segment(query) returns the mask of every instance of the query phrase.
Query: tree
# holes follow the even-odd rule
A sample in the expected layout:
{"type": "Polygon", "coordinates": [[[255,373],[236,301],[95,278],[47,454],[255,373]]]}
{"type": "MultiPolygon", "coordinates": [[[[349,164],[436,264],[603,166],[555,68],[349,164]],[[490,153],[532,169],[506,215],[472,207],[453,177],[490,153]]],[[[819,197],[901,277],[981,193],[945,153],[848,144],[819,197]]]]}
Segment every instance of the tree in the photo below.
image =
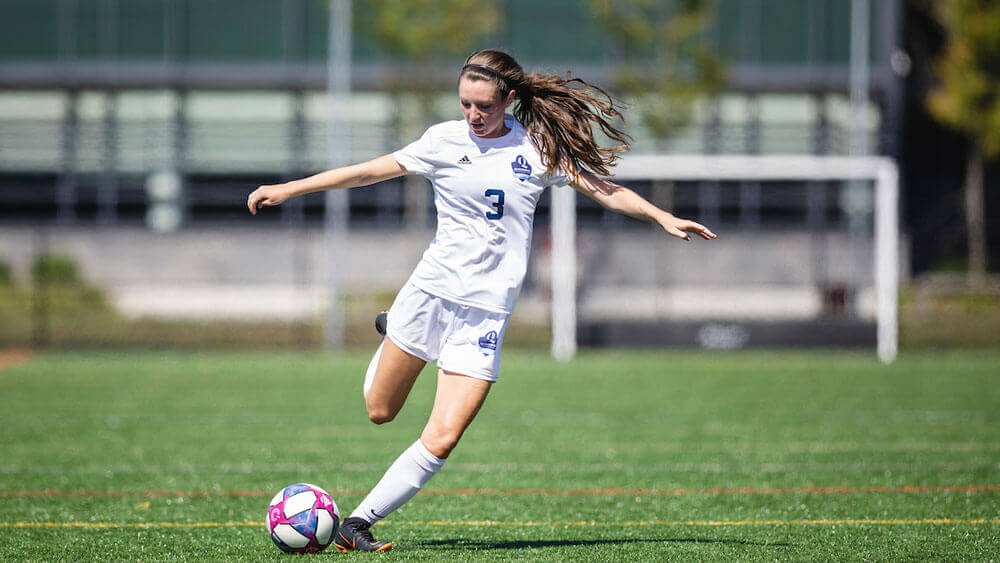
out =
{"type": "Polygon", "coordinates": [[[963,132],[970,140],[964,187],[965,215],[968,239],[969,280],[975,288],[985,287],[987,269],[985,220],[984,161],[1000,155],[1000,3],[993,0],[942,0],[932,4],[933,15],[945,30],[947,36],[942,55],[937,59],[932,70],[939,82],[927,97],[927,106],[931,114],[941,122],[963,132]]]}
{"type": "MultiPolygon", "coordinates": [[[[668,140],[693,121],[695,102],[714,96],[725,82],[725,69],[721,60],[702,39],[712,22],[713,4],[712,0],[590,0],[592,11],[621,48],[621,60],[616,81],[616,90],[638,106],[641,118],[653,138],[658,150],[666,152],[668,140]]],[[[652,187],[652,201],[662,207],[673,208],[673,183],[669,181],[655,181],[652,187]]]]}
{"type": "MultiPolygon", "coordinates": [[[[456,57],[468,56],[476,42],[496,31],[502,22],[499,0],[368,0],[359,12],[363,27],[370,29],[379,46],[389,55],[391,61],[385,88],[393,98],[394,121],[404,140],[416,138],[434,119],[434,101],[440,90],[441,64],[451,64],[455,71],[451,76],[457,76],[456,57]]],[[[430,192],[414,185],[419,179],[408,177],[404,180],[405,221],[410,227],[426,227],[430,192]]]]}
{"type": "Polygon", "coordinates": [[[712,2],[708,0],[677,0],[670,2],[659,0],[591,0],[592,12],[622,47],[622,60],[617,79],[617,88],[624,96],[637,102],[643,121],[656,141],[660,150],[666,150],[666,140],[692,121],[695,102],[718,93],[725,80],[725,69],[720,57],[701,39],[712,22],[712,2]]]}

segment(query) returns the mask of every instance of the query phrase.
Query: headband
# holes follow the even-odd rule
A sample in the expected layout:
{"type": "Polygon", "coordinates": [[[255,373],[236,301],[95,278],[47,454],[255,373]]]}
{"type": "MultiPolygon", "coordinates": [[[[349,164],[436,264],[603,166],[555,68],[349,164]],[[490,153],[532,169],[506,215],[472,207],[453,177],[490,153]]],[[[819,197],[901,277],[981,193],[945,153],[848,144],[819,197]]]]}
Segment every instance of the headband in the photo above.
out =
{"type": "Polygon", "coordinates": [[[507,83],[507,79],[497,70],[485,65],[475,64],[470,63],[463,66],[461,71],[463,72],[467,69],[472,68],[484,71],[497,77],[505,84],[507,83]]]}

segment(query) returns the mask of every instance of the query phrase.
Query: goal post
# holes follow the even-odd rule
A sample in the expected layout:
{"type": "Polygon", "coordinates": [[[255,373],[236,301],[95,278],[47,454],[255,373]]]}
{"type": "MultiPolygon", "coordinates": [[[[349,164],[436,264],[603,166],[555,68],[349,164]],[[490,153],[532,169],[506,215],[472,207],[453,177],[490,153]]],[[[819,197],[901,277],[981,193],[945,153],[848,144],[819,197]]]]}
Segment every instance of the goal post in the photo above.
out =
{"type": "MultiPolygon", "coordinates": [[[[898,346],[898,287],[899,279],[898,171],[894,160],[884,157],[820,156],[799,155],[781,156],[706,155],[670,156],[631,155],[622,158],[615,170],[614,179],[625,183],[638,180],[651,181],[873,181],[875,194],[874,225],[874,276],[877,355],[882,362],[891,363],[896,357],[898,346]]],[[[577,300],[576,289],[577,270],[576,231],[574,193],[570,190],[555,190],[552,199],[552,353],[557,359],[568,360],[576,351],[577,300]]]]}

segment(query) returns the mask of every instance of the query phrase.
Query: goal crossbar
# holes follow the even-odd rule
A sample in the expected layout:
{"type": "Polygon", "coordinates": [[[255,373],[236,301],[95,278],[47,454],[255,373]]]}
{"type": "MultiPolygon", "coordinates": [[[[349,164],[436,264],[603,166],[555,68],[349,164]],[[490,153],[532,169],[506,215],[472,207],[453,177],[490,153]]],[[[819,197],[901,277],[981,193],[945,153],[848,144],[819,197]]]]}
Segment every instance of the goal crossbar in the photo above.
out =
{"type": "MultiPolygon", "coordinates": [[[[734,155],[649,156],[645,155],[631,155],[622,158],[615,170],[614,179],[624,181],[647,180],[702,181],[762,181],[773,180],[828,181],[833,180],[856,181],[875,181],[875,210],[874,223],[875,239],[874,266],[876,293],[877,354],[882,363],[892,363],[898,352],[898,289],[899,279],[898,170],[894,161],[886,157],[783,155],[756,156],[734,155]]],[[[576,353],[576,267],[575,244],[575,200],[573,191],[564,189],[554,191],[552,199],[552,353],[557,359],[567,360],[576,353]]]]}

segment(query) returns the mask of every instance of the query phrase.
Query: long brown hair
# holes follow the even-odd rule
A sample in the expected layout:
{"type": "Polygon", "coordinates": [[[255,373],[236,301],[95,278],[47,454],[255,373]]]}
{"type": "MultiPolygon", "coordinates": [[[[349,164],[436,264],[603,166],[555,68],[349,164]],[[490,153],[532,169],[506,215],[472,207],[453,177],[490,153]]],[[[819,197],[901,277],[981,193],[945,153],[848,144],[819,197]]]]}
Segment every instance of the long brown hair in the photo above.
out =
{"type": "Polygon", "coordinates": [[[513,57],[503,51],[487,49],[475,53],[468,58],[459,77],[493,82],[497,87],[502,100],[513,89],[518,103],[513,115],[531,134],[532,142],[541,155],[549,172],[560,171],[574,176],[582,169],[599,175],[608,176],[620,153],[629,149],[629,136],[611,124],[609,120],[622,117],[618,110],[621,106],[606,92],[578,78],[566,78],[545,74],[526,74],[513,57]],[[599,146],[594,137],[594,126],[620,145],[606,148],[599,146]]]}

